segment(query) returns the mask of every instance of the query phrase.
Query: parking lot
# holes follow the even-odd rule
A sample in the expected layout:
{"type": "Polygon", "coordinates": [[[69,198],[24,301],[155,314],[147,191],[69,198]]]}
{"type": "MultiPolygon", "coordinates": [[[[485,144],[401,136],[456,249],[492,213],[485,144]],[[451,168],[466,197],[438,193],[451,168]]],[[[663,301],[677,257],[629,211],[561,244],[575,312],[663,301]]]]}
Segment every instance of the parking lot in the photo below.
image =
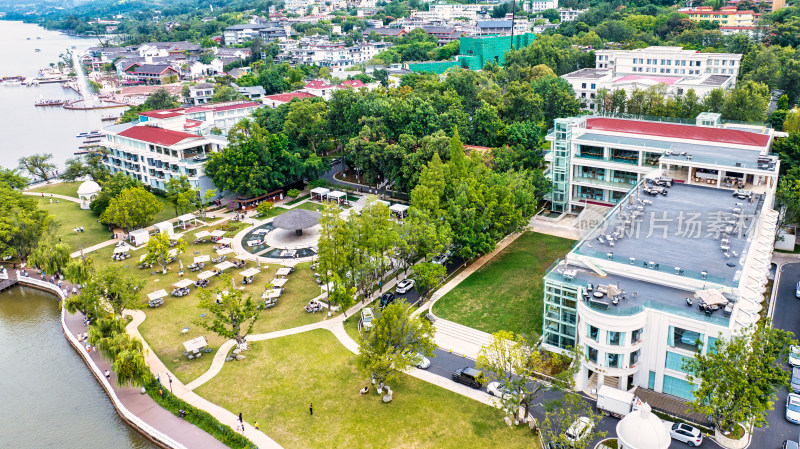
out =
{"type": "MultiPolygon", "coordinates": [[[[784,264],[780,271],[776,288],[774,311],[772,315],[774,326],[794,333],[796,337],[800,335],[800,299],[795,298],[795,290],[797,283],[800,279],[800,263],[784,264]]],[[[800,438],[800,425],[788,422],[785,418],[785,402],[789,391],[784,388],[777,392],[778,399],[774,404],[774,409],[768,413],[768,427],[760,430],[756,429],[754,433],[752,448],[767,449],[779,449],[785,439],[792,439],[796,441],[800,438]]]]}

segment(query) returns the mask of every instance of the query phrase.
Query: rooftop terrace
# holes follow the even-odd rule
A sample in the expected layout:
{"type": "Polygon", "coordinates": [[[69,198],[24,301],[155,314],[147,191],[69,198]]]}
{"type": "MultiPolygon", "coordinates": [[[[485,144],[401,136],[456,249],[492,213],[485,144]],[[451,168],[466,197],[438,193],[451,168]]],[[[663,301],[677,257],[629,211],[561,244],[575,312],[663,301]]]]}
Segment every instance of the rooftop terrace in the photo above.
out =
{"type": "Polygon", "coordinates": [[[596,258],[600,266],[609,260],[665,273],[706,280],[711,284],[736,286],[741,275],[741,265],[749,245],[748,237],[755,220],[761,212],[763,200],[761,195],[755,195],[752,202],[734,197],[731,190],[691,185],[676,184],[666,190],[666,196],[659,194],[652,196],[643,193],[641,186],[634,189],[604,218],[601,225],[589,232],[586,238],[577,244],[573,251],[577,254],[596,258]]]}

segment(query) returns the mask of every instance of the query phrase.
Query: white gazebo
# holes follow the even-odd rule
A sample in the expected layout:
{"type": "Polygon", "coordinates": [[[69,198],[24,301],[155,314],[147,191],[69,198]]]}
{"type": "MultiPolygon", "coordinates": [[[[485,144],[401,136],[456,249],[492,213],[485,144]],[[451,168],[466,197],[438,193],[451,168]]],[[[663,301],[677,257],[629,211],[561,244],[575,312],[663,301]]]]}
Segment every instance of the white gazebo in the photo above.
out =
{"type": "Polygon", "coordinates": [[[77,193],[80,200],[80,208],[86,210],[90,209],[90,204],[98,195],[102,189],[95,181],[87,180],[82,183],[79,187],[77,193]]]}
{"type": "Polygon", "coordinates": [[[318,187],[316,188],[315,188],[310,191],[312,200],[313,199],[317,199],[321,201],[325,199],[330,191],[329,189],[322,187],[318,187]]]}
{"type": "Polygon", "coordinates": [[[395,213],[398,217],[399,218],[405,218],[406,215],[409,208],[409,206],[404,204],[399,204],[399,203],[393,205],[389,208],[391,212],[395,213]]]}
{"type": "Polygon", "coordinates": [[[163,221],[154,225],[156,233],[161,234],[165,234],[170,237],[174,231],[172,222],[167,221],[163,221]]]}
{"type": "Polygon", "coordinates": [[[140,246],[145,244],[149,241],[150,237],[149,232],[145,229],[140,229],[129,232],[130,243],[134,246],[140,246]]]}
{"type": "Polygon", "coordinates": [[[339,204],[340,204],[346,200],[346,194],[345,192],[337,191],[333,191],[327,194],[328,199],[334,200],[339,204]]]}
{"type": "Polygon", "coordinates": [[[672,441],[671,437],[664,424],[651,410],[649,404],[645,403],[636,410],[630,413],[619,421],[616,427],[617,436],[620,449],[668,449],[672,441]]]}
{"type": "Polygon", "coordinates": [[[185,230],[187,226],[191,223],[192,224],[196,224],[196,216],[190,213],[188,213],[177,217],[176,222],[179,226],[185,230]]]}

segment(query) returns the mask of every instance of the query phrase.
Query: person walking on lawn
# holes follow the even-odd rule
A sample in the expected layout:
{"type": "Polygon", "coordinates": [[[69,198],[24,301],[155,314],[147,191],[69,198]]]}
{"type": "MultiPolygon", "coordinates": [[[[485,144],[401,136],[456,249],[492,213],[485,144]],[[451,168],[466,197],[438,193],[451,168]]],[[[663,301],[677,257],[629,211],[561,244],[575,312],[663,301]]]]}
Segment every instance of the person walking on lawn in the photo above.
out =
{"type": "Polygon", "coordinates": [[[314,416],[313,415],[313,404],[311,403],[309,403],[309,409],[310,415],[314,416]]]}

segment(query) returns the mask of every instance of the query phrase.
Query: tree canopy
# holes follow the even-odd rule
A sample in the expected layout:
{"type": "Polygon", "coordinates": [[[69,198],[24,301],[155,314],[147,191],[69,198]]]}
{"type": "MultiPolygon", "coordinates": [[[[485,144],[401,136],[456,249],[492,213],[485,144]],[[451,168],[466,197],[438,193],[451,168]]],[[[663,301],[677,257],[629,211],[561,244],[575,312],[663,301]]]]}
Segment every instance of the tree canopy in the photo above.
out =
{"type": "Polygon", "coordinates": [[[141,187],[130,187],[122,190],[119,195],[111,199],[108,206],[101,216],[101,221],[105,223],[114,224],[126,231],[130,231],[135,229],[144,227],[151,223],[156,215],[161,209],[162,205],[154,195],[141,187]]]}

